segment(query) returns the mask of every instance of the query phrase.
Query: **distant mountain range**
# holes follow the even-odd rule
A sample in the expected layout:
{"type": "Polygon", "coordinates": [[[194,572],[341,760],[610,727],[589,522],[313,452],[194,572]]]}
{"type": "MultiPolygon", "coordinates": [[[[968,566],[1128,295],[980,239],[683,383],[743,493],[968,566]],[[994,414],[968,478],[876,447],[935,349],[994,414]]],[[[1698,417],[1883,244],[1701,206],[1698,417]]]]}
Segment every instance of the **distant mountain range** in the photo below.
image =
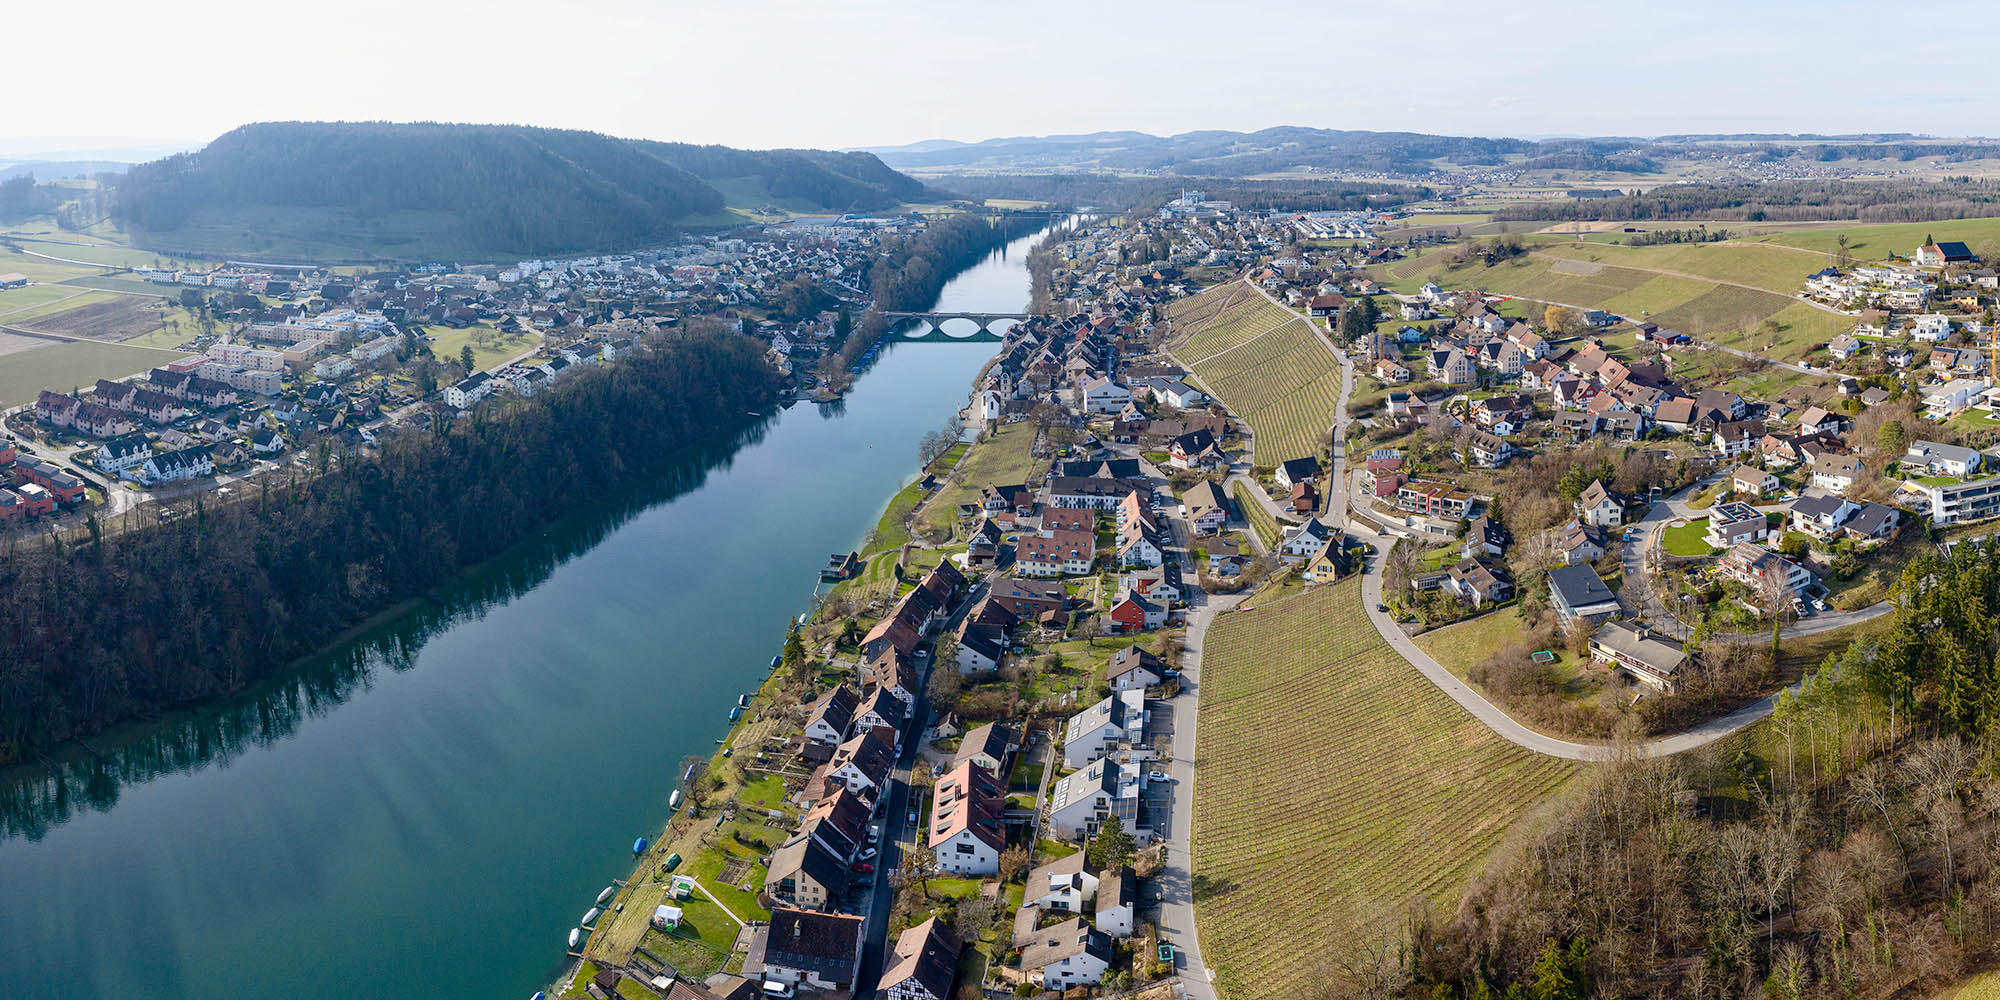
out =
{"type": "Polygon", "coordinates": [[[277,230],[279,241],[257,249],[307,254],[410,257],[538,255],[635,246],[661,241],[688,227],[726,225],[746,221],[726,209],[770,204],[793,211],[877,211],[923,196],[926,187],[867,153],[808,150],[749,150],[625,139],[584,131],[489,125],[282,122],[247,125],[230,131],[197,151],[133,166],[117,183],[113,211],[142,245],[202,251],[225,250],[233,239],[260,240],[277,230]]]}
{"type": "Polygon", "coordinates": [[[1285,126],[1251,132],[1199,131],[1164,137],[1131,131],[993,139],[970,143],[933,139],[901,146],[864,148],[895,169],[942,172],[994,172],[1068,170],[1143,171],[1195,176],[1233,177],[1300,169],[1359,171],[1414,176],[1449,167],[1588,170],[1635,174],[1656,173],[1664,160],[1710,152],[1830,160],[1856,158],[1908,159],[1930,155],[1954,157],[2000,153],[2000,142],[1984,139],[1939,140],[1905,134],[1823,136],[1778,134],[1528,139],[1448,136],[1408,132],[1354,131],[1285,126]]]}

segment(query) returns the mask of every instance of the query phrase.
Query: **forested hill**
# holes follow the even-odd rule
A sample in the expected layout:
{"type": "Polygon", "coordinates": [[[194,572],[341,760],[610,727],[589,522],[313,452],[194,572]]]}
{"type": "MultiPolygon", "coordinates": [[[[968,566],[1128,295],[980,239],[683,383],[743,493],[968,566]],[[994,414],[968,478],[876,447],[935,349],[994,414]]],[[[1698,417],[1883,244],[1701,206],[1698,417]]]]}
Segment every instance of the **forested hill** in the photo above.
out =
{"type": "Polygon", "coordinates": [[[227,501],[197,495],[190,516],[113,534],[72,549],[57,543],[23,542],[0,558],[0,704],[0,766],[24,760],[56,742],[88,735],[108,725],[234,693],[285,668],[368,616],[420,595],[540,531],[563,510],[549,502],[548,482],[590,484],[593,497],[653,475],[680,450],[741,423],[745,412],[769,407],[776,381],[757,340],[721,329],[696,329],[686,334],[653,336],[611,366],[584,371],[564,386],[529,398],[504,397],[469,416],[396,431],[375,454],[318,455],[320,474],[272,475],[227,501]]]}
{"type": "Polygon", "coordinates": [[[283,122],[246,125],[223,135],[201,150],[135,166],[118,181],[113,211],[143,244],[166,249],[237,253],[290,251],[305,257],[459,258],[525,256],[627,248],[662,241],[691,226],[727,224],[729,195],[748,200],[781,199],[794,210],[881,210],[922,193],[923,185],[888,168],[872,155],[798,150],[753,151],[628,140],[591,132],[502,125],[283,122]]]}

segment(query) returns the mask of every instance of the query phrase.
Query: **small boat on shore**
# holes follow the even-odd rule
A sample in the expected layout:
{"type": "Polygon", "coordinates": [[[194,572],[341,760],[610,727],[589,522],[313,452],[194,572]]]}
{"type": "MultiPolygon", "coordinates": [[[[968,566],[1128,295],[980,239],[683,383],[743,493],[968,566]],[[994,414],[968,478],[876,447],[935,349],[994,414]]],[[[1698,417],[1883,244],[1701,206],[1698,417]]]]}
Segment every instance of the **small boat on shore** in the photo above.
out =
{"type": "Polygon", "coordinates": [[[690,763],[684,772],[682,780],[684,782],[692,780],[697,766],[695,763],[690,763]]]}
{"type": "Polygon", "coordinates": [[[638,837],[634,842],[632,850],[635,856],[643,854],[647,846],[647,840],[643,837],[638,837]]]}
{"type": "Polygon", "coordinates": [[[606,887],[596,898],[596,902],[600,907],[610,901],[616,894],[617,888],[615,885],[606,887]]]}
{"type": "Polygon", "coordinates": [[[730,709],[728,719],[733,722],[739,720],[742,714],[742,707],[735,706],[730,709]]]}
{"type": "Polygon", "coordinates": [[[595,923],[602,912],[601,908],[594,907],[588,910],[580,922],[581,925],[587,927],[595,923]]]}
{"type": "Polygon", "coordinates": [[[773,669],[777,668],[780,664],[781,660],[781,656],[774,656],[771,660],[769,666],[773,669]]]}
{"type": "Polygon", "coordinates": [[[670,796],[669,802],[670,810],[677,809],[681,802],[683,797],[681,790],[675,789],[670,796]]]}
{"type": "Polygon", "coordinates": [[[739,694],[737,701],[737,705],[740,707],[747,707],[749,703],[750,694],[739,694]]]}
{"type": "Polygon", "coordinates": [[[585,938],[585,931],[581,928],[573,928],[568,937],[568,947],[572,950],[576,950],[585,938]]]}

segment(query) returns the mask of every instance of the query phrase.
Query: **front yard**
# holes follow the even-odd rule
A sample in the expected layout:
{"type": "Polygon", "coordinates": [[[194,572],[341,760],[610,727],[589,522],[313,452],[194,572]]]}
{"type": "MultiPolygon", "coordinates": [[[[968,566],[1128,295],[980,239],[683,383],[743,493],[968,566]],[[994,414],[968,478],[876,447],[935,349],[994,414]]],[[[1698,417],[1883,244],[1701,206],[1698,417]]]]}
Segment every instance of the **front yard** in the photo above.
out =
{"type": "Polygon", "coordinates": [[[1697,558],[1709,556],[1717,551],[1704,539],[1710,523],[1707,517],[1667,527],[1662,534],[1662,545],[1669,554],[1686,558],[1697,558]]]}

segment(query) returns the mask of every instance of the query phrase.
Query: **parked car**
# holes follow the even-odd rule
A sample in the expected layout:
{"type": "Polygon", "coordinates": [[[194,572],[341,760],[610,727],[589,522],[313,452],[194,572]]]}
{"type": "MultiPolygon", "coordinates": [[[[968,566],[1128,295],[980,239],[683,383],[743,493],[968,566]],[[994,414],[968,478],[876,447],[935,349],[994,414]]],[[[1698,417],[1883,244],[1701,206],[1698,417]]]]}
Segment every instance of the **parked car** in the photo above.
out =
{"type": "Polygon", "coordinates": [[[878,848],[874,847],[868,847],[859,854],[859,858],[864,861],[871,861],[878,853],[878,848]]]}
{"type": "Polygon", "coordinates": [[[1167,782],[1171,781],[1169,775],[1162,771],[1154,770],[1149,772],[1148,777],[1148,781],[1159,782],[1167,782]]]}
{"type": "Polygon", "coordinates": [[[874,871],[874,865],[864,862],[858,862],[853,866],[853,870],[862,874],[872,874],[874,871]]]}

